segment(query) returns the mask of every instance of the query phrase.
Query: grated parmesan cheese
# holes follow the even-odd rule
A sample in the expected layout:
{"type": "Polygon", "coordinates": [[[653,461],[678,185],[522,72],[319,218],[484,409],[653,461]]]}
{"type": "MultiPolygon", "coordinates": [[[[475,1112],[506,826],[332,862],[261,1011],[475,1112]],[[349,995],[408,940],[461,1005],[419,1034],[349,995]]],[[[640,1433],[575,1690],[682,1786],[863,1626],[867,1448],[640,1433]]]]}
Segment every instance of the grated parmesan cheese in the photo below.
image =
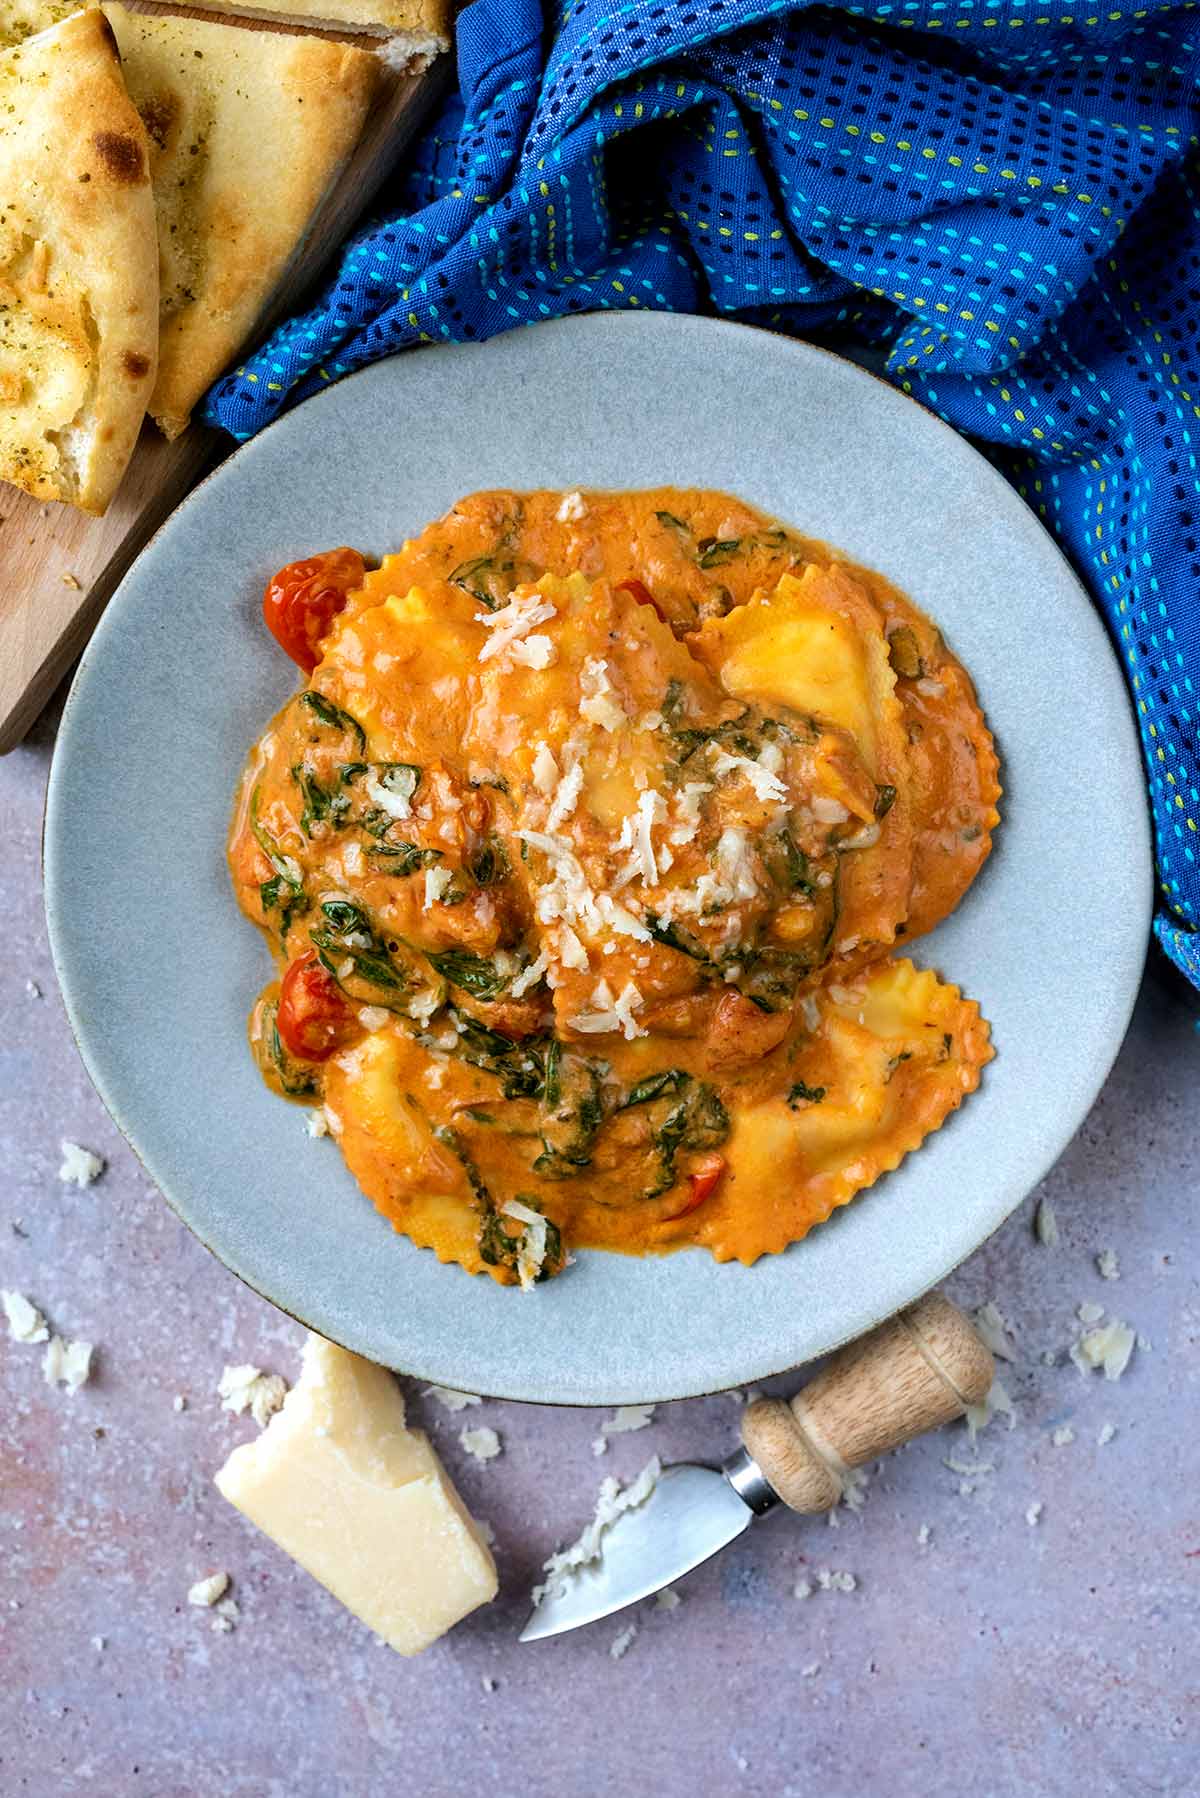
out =
{"type": "Polygon", "coordinates": [[[5,1289],[0,1294],[8,1326],[10,1338],[14,1341],[27,1344],[37,1344],[49,1340],[49,1331],[45,1318],[38,1308],[21,1292],[5,1289]]]}
{"type": "Polygon", "coordinates": [[[579,704],[580,716],[611,733],[621,728],[626,724],[626,713],[614,696],[615,691],[610,680],[607,662],[601,658],[589,657],[584,662],[581,677],[582,697],[579,704]]]}
{"type": "Polygon", "coordinates": [[[840,802],[826,795],[815,795],[810,802],[810,807],[813,817],[820,823],[837,824],[846,822],[850,816],[848,809],[840,802]]]}
{"type": "Polygon", "coordinates": [[[607,980],[601,979],[593,991],[591,999],[592,1010],[577,1015],[569,1020],[571,1027],[584,1034],[603,1034],[620,1029],[626,1041],[648,1033],[638,1022],[634,1014],[644,1003],[641,993],[632,980],[626,982],[620,993],[614,997],[607,980]]]}
{"type": "Polygon", "coordinates": [[[501,1208],[501,1214],[515,1219],[524,1225],[517,1256],[516,1267],[521,1288],[525,1292],[532,1291],[543,1268],[547,1246],[547,1220],[542,1214],[518,1199],[512,1197],[501,1208]]]}
{"type": "Polygon", "coordinates": [[[715,848],[715,858],[718,875],[737,899],[753,899],[758,891],[754,860],[747,831],[734,827],[726,827],[718,838],[715,848]]]}
{"type": "Polygon", "coordinates": [[[67,1340],[55,1334],[50,1337],[43,1358],[43,1377],[48,1385],[62,1384],[70,1395],[74,1395],[90,1378],[93,1344],[83,1341],[67,1340]]]}
{"type": "Polygon", "coordinates": [[[858,1589],[858,1578],[848,1571],[823,1568],[817,1571],[816,1579],[819,1589],[826,1591],[836,1591],[849,1594],[858,1589]]]}
{"type": "Polygon", "coordinates": [[[230,1584],[230,1577],[227,1572],[218,1571],[195,1582],[188,1590],[187,1598],[189,1605],[201,1608],[212,1608],[223,1598],[230,1584]]]}
{"type": "Polygon", "coordinates": [[[1035,1501],[1028,1506],[1025,1515],[1025,1522],[1031,1527],[1037,1526],[1041,1519],[1044,1507],[1041,1501],[1035,1501]]]}
{"type": "Polygon", "coordinates": [[[59,1180],[65,1184],[73,1183],[80,1188],[85,1188],[99,1178],[107,1166],[104,1158],[79,1144],[63,1139],[60,1143],[62,1159],[58,1174],[59,1180]]]}
{"type": "Polygon", "coordinates": [[[530,1599],[536,1608],[547,1595],[557,1597],[566,1590],[578,1571],[602,1559],[605,1537],[621,1515],[642,1505],[650,1496],[662,1471],[660,1459],[655,1455],[641,1470],[634,1480],[623,1489],[615,1478],[606,1478],[601,1484],[593,1517],[578,1539],[566,1548],[555,1552],[543,1564],[548,1579],[533,1588],[530,1599]]]}
{"type": "Polygon", "coordinates": [[[460,1432],[459,1441],[468,1454],[483,1464],[498,1457],[502,1452],[501,1439],[495,1430],[486,1425],[474,1428],[465,1428],[460,1432]]]}
{"type": "Polygon", "coordinates": [[[788,789],[775,772],[761,762],[723,750],[718,745],[709,743],[709,750],[714,771],[717,775],[737,774],[746,780],[760,801],[787,804],[788,789]]]}
{"type": "Polygon", "coordinates": [[[525,666],[537,671],[542,671],[553,665],[557,659],[557,652],[553,641],[545,634],[534,634],[512,643],[510,647],[510,658],[513,663],[525,666]]]}
{"type": "Polygon", "coordinates": [[[1105,1248],[1099,1252],[1095,1258],[1097,1270],[1101,1278],[1107,1281],[1117,1281],[1120,1277],[1120,1267],[1118,1255],[1112,1248],[1105,1248]]]}
{"type": "Polygon", "coordinates": [[[659,1590],[656,1596],[654,1609],[661,1611],[671,1612],[677,1609],[682,1603],[681,1596],[668,1585],[659,1590]]]}
{"type": "Polygon", "coordinates": [[[372,1032],[380,1030],[386,1026],[390,1019],[390,1014],[385,1008],[377,1006],[366,1006],[359,1009],[358,1018],[364,1029],[372,1032]]]}
{"type": "Polygon", "coordinates": [[[556,789],[546,821],[547,831],[553,832],[559,829],[575,810],[583,788],[584,770],[582,759],[576,759],[562,778],[556,789]]]}
{"type": "Polygon", "coordinates": [[[1117,1433],[1116,1426],[1109,1421],[1105,1421],[1102,1425],[1096,1441],[1099,1446],[1105,1446],[1113,1440],[1117,1433]]]}
{"type": "Polygon", "coordinates": [[[1037,1239],[1044,1247],[1056,1247],[1059,1241],[1059,1229],[1054,1209],[1049,1200],[1043,1199],[1038,1203],[1034,1220],[1034,1231],[1037,1239]]]}
{"type": "Polygon", "coordinates": [[[432,867],[425,870],[424,885],[423,910],[428,911],[432,906],[440,901],[453,882],[453,870],[443,867],[432,867]]]}
{"type": "Polygon", "coordinates": [[[1071,1358],[1082,1373],[1103,1369],[1104,1377],[1110,1381],[1119,1380],[1129,1365],[1137,1339],[1133,1330],[1126,1323],[1114,1319],[1106,1324],[1087,1330],[1070,1349],[1071,1358]]]}
{"type": "Polygon", "coordinates": [[[967,1423],[969,1439],[973,1442],[980,1432],[988,1426],[994,1416],[1004,1415],[1010,1430],[1014,1428],[1016,1420],[1013,1402],[1007,1390],[998,1378],[994,1378],[992,1384],[981,1405],[967,1407],[964,1414],[967,1423]]]}
{"type": "Polygon", "coordinates": [[[549,964],[546,953],[542,951],[535,960],[524,969],[512,980],[509,990],[511,997],[519,998],[539,981],[546,972],[549,964]]]}
{"type": "Polygon", "coordinates": [[[264,1428],[274,1414],[281,1409],[288,1392],[287,1382],[278,1374],[266,1374],[253,1364],[225,1365],[218,1383],[218,1392],[223,1410],[240,1416],[248,1410],[260,1428],[264,1428]]]}
{"type": "Polygon", "coordinates": [[[578,522],[587,515],[587,506],[580,491],[573,491],[564,495],[556,513],[556,520],[561,523],[578,522]]]}
{"type": "Polygon", "coordinates": [[[478,660],[482,663],[502,655],[541,624],[548,622],[557,615],[556,607],[536,590],[524,594],[516,592],[511,595],[508,604],[494,612],[475,613],[475,619],[486,627],[489,636],[478,652],[478,660]]]}
{"type": "Polygon", "coordinates": [[[636,1637],[638,1632],[636,1624],[629,1624],[614,1638],[609,1649],[609,1655],[614,1660],[620,1660],[629,1649],[636,1637]]]}
{"type": "Polygon", "coordinates": [[[455,1414],[469,1407],[481,1404],[482,1400],[479,1396],[435,1385],[424,1388],[424,1395],[432,1397],[445,1409],[455,1414]]]}
{"type": "Polygon", "coordinates": [[[532,779],[537,790],[545,796],[552,795],[560,778],[558,766],[553,753],[544,742],[540,742],[536,749],[532,765],[532,779]]]}
{"type": "Polygon", "coordinates": [[[989,1300],[974,1312],[973,1319],[975,1329],[992,1354],[999,1359],[1010,1361],[1015,1359],[1015,1351],[1009,1340],[1013,1333],[1012,1327],[993,1302],[989,1300]]]}
{"type": "Polygon", "coordinates": [[[1067,1446],[1075,1441],[1075,1430],[1069,1425],[1063,1425],[1053,1430],[1052,1441],[1055,1447],[1067,1446]]]}

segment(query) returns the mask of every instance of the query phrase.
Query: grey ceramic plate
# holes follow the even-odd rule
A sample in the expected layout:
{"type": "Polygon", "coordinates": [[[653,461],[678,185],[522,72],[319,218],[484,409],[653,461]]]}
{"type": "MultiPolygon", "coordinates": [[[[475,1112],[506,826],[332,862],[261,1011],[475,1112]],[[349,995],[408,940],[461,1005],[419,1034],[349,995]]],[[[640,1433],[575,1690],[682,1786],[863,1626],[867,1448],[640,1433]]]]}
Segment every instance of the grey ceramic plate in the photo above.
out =
{"type": "Polygon", "coordinates": [[[56,963],[83,1055],[106,1104],[179,1214],[234,1272],[317,1330],[375,1359],[448,1386],[547,1402],[608,1403],[682,1396],[744,1383],[804,1361],[861,1332],[935,1283],[998,1226],[1063,1149],[1099,1090],[1125,1029],[1144,957],[1152,885],[1137,741],[1116,662],[1086,595],[1034,517],[981,458],[925,411],[852,365],[799,343],[729,324],[661,315],[599,316],[518,331],[481,347],[443,347],[382,362],[300,408],[238,452],[182,506],[128,574],[85,655],[67,706],[50,783],[46,835],[47,902],[56,963]],[[307,1139],[302,1113],[267,1092],[245,1049],[244,1015],[270,970],[265,946],[234,907],[222,856],[231,795],[247,747],[294,685],[294,672],[260,624],[263,580],[291,558],[346,541],[379,556],[472,489],[491,486],[634,487],[668,482],[728,489],[893,577],[935,616],[975,676],[1004,760],[1005,818],[994,854],[958,912],[917,950],[984,1006],[999,1051],[978,1092],[917,1155],[800,1246],[754,1267],[718,1266],[700,1250],[645,1261],[594,1253],[530,1296],[444,1266],[394,1233],[360,1194],[332,1144],[307,1139]]]}

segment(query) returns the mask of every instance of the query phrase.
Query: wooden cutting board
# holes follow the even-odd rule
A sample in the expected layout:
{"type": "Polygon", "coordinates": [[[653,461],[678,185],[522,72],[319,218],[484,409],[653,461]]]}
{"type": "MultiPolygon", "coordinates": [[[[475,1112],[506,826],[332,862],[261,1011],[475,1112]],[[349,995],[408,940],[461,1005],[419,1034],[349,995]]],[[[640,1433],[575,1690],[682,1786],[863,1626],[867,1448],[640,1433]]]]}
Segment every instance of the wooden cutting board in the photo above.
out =
{"type": "MultiPolygon", "coordinates": [[[[226,435],[195,424],[169,444],[147,420],[119,490],[103,519],[94,519],[66,505],[39,503],[0,481],[0,755],[19,743],[83,646],[118,583],[146,541],[199,478],[234,446],[226,435]]],[[[411,76],[383,67],[375,101],[355,153],[323,205],[254,335],[256,342],[270,323],[299,307],[331,263],[340,245],[369,208],[415,130],[449,83],[453,59],[443,56],[428,71],[411,76]]],[[[244,29],[293,29],[256,20],[234,22],[244,29]]],[[[321,31],[324,36],[369,46],[372,40],[321,31]]],[[[134,9],[149,12],[169,9],[125,0],[134,9]]],[[[213,20],[215,14],[171,7],[213,20]]]]}

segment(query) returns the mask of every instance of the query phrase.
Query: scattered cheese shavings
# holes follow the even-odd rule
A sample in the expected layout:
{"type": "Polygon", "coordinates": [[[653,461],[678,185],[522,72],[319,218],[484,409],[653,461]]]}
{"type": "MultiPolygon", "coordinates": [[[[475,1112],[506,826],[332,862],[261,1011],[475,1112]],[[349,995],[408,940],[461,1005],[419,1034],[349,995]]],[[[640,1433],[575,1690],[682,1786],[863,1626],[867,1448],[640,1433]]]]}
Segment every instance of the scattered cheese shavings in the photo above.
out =
{"type": "Polygon", "coordinates": [[[994,1380],[981,1405],[967,1407],[964,1414],[966,1419],[969,1439],[973,1441],[988,1425],[994,1416],[1003,1415],[1010,1430],[1015,1427],[1016,1418],[1014,1405],[1010,1394],[997,1376],[994,1380]]]}
{"type": "Polygon", "coordinates": [[[557,662],[557,650],[551,638],[543,634],[535,633],[510,645],[510,657],[512,662],[539,671],[544,670],[557,662]]]}
{"type": "Polygon", "coordinates": [[[1010,1340],[1014,1333],[1012,1327],[993,1302],[989,1300],[974,1312],[973,1321],[977,1332],[992,1354],[999,1359],[1010,1361],[1015,1360],[1015,1350],[1010,1340]]]}
{"type": "Polygon", "coordinates": [[[660,1589],[656,1596],[654,1608],[659,1611],[671,1612],[678,1608],[682,1602],[680,1595],[669,1586],[660,1589]]]}
{"type": "Polygon", "coordinates": [[[854,1513],[860,1513],[864,1508],[868,1494],[869,1475],[865,1467],[847,1467],[841,1476],[842,1480],[841,1503],[854,1513]]]}
{"type": "Polygon", "coordinates": [[[60,1142],[62,1160],[58,1173],[59,1180],[65,1184],[73,1183],[83,1189],[99,1178],[107,1164],[103,1157],[77,1143],[62,1138],[60,1142]]]}
{"type": "MultiPolygon", "coordinates": [[[[395,821],[406,821],[411,815],[411,792],[405,793],[398,788],[385,785],[376,774],[370,773],[364,783],[364,792],[373,804],[395,821]]],[[[297,866],[297,885],[301,884],[300,871],[297,866]]]]}
{"type": "Polygon", "coordinates": [[[189,1589],[187,1596],[189,1605],[206,1608],[211,1608],[225,1595],[230,1583],[230,1577],[227,1572],[218,1571],[195,1582],[189,1589]]]}
{"type": "Polygon", "coordinates": [[[453,870],[445,867],[430,867],[425,870],[424,883],[423,910],[427,910],[440,901],[453,882],[453,870]]]}
{"type": "Polygon", "coordinates": [[[600,1426],[601,1435],[608,1436],[638,1431],[648,1426],[653,1419],[656,1408],[655,1403],[621,1405],[615,1409],[612,1418],[604,1420],[600,1426]]]}
{"type": "Polygon", "coordinates": [[[1095,1256],[1096,1266],[1101,1278],[1107,1281],[1117,1281],[1120,1277],[1120,1267],[1118,1254],[1111,1248],[1105,1248],[1095,1256]]]}
{"type": "Polygon", "coordinates": [[[492,1677],[486,1674],[481,1676],[481,1686],[485,1694],[492,1694],[497,1688],[497,1681],[492,1677]]]}
{"type": "Polygon", "coordinates": [[[953,1473],[970,1478],[980,1477],[994,1471],[994,1464],[984,1461],[977,1460],[972,1463],[967,1463],[952,1455],[944,1458],[942,1464],[953,1473]]]}
{"type": "Polygon", "coordinates": [[[365,1006],[358,1010],[358,1019],[363,1028],[370,1032],[378,1031],[384,1028],[390,1020],[391,1014],[386,1008],[375,1006],[365,1006]]]}
{"type": "Polygon", "coordinates": [[[40,999],[43,995],[42,989],[38,983],[31,979],[27,979],[25,985],[26,992],[31,998],[40,999]]]}
{"type": "Polygon", "coordinates": [[[225,1367],[217,1384],[223,1410],[240,1415],[248,1410],[260,1428],[265,1427],[272,1415],[281,1409],[288,1392],[287,1382],[278,1374],[267,1374],[251,1363],[225,1367]]]}
{"type": "Polygon", "coordinates": [[[788,801],[788,789],[775,772],[751,758],[727,752],[711,742],[709,748],[715,774],[737,773],[746,780],[760,801],[784,804],[788,801]]]}
{"type": "Polygon", "coordinates": [[[542,1214],[518,1199],[508,1199],[501,1209],[502,1215],[513,1217],[524,1225],[517,1253],[516,1267],[521,1288],[524,1292],[533,1290],[541,1273],[547,1249],[547,1220],[542,1214]]]}
{"type": "Polygon", "coordinates": [[[1071,1444],[1075,1439],[1074,1429],[1069,1425],[1061,1425],[1053,1431],[1052,1438],[1054,1446],[1061,1447],[1071,1444]]]}
{"type": "Polygon", "coordinates": [[[545,742],[539,742],[534,755],[531,771],[534,785],[543,796],[549,796],[554,792],[559,780],[559,770],[554,754],[545,742]]]}
{"type": "Polygon", "coordinates": [[[858,1580],[854,1574],[844,1570],[822,1568],[817,1571],[816,1579],[818,1587],[824,1591],[836,1591],[844,1593],[851,1593],[858,1589],[858,1580]]]}
{"type": "Polygon", "coordinates": [[[557,1596],[566,1590],[575,1572],[596,1562],[602,1557],[604,1538],[620,1515],[639,1506],[649,1498],[661,1473],[661,1462],[655,1455],[641,1470],[634,1480],[623,1489],[615,1478],[609,1476],[601,1484],[593,1517],[576,1541],[551,1555],[543,1564],[548,1579],[533,1588],[531,1599],[536,1608],[547,1594],[557,1596]]]}
{"type": "Polygon", "coordinates": [[[1035,1501],[1029,1505],[1025,1513],[1025,1521],[1032,1528],[1040,1522],[1044,1508],[1041,1501],[1035,1501]]]}
{"type": "Polygon", "coordinates": [[[1083,1301],[1077,1306],[1076,1315],[1081,1323],[1090,1325],[1098,1322],[1105,1316],[1105,1310],[1103,1306],[1093,1301],[1083,1301]]]}
{"type": "Polygon", "coordinates": [[[97,1653],[102,1653],[105,1649],[107,1645],[107,1639],[101,1635],[96,1635],[91,1638],[91,1645],[97,1653]]]}
{"type": "Polygon", "coordinates": [[[556,607],[541,593],[535,590],[527,594],[513,593],[505,606],[493,612],[476,614],[474,618],[488,629],[489,637],[478,652],[478,660],[482,663],[501,655],[541,624],[546,623],[557,615],[556,607]]]}
{"type": "Polygon", "coordinates": [[[217,1603],[210,1627],[214,1633],[223,1634],[231,1633],[240,1619],[240,1607],[236,1599],[228,1597],[217,1603]]]}
{"type": "Polygon", "coordinates": [[[321,1138],[329,1135],[329,1126],[328,1121],[322,1109],[309,1110],[306,1119],[307,1134],[312,1138],[321,1138]]]}
{"type": "Polygon", "coordinates": [[[1114,1318],[1108,1323],[1086,1331],[1070,1350],[1072,1360],[1082,1373],[1102,1369],[1106,1379],[1112,1381],[1119,1380],[1128,1366],[1137,1338],[1129,1325],[1114,1318]]]}
{"type": "Polygon", "coordinates": [[[608,1437],[600,1436],[593,1439],[591,1446],[593,1456],[598,1458],[608,1452],[608,1437]]]}
{"type": "Polygon", "coordinates": [[[478,1461],[485,1463],[494,1459],[502,1453],[502,1442],[496,1431],[487,1425],[473,1428],[466,1428],[460,1432],[459,1440],[465,1451],[478,1461]]]}
{"type": "Polygon", "coordinates": [[[556,513],[556,520],[561,523],[579,521],[587,514],[587,506],[580,491],[573,491],[564,495],[556,513]]]}
{"type": "Polygon", "coordinates": [[[801,1668],[801,1677],[806,1678],[812,1678],[817,1676],[821,1669],[821,1663],[818,1661],[814,1661],[807,1664],[801,1668]]]}
{"type": "Polygon", "coordinates": [[[919,1528],[917,1535],[917,1540],[920,1546],[926,1546],[930,1543],[932,1536],[932,1527],[927,1523],[923,1523],[919,1528]]]}
{"type": "Polygon", "coordinates": [[[582,697],[578,709],[584,719],[610,732],[623,728],[626,722],[625,711],[615,698],[607,662],[599,658],[589,657],[584,662],[581,674],[582,697]]]}
{"type": "Polygon", "coordinates": [[[638,1634],[637,1624],[629,1624],[614,1639],[610,1645],[609,1654],[613,1660],[619,1660],[626,1654],[638,1634]]]}
{"type": "Polygon", "coordinates": [[[1097,1438],[1098,1446],[1105,1446],[1115,1438],[1117,1431],[1116,1426],[1109,1421],[1105,1421],[1102,1425],[1097,1438]]]}
{"type": "Polygon", "coordinates": [[[638,1023],[634,1014],[643,1004],[642,994],[633,981],[628,980],[620,993],[614,996],[607,980],[602,978],[593,990],[591,997],[592,1009],[569,1019],[570,1026],[576,1031],[586,1034],[602,1034],[620,1030],[627,1041],[649,1033],[638,1023]]]}
{"type": "Polygon", "coordinates": [[[0,1293],[11,1339],[19,1343],[34,1344],[48,1341],[49,1333],[45,1318],[38,1308],[24,1295],[18,1291],[5,1289],[0,1293]]]}
{"type": "Polygon", "coordinates": [[[806,1578],[802,1578],[795,1583],[793,1590],[793,1596],[798,1600],[806,1600],[811,1597],[814,1589],[811,1583],[806,1578]]]}
{"type": "Polygon", "coordinates": [[[182,1394],[176,1394],[172,1401],[172,1408],[174,1412],[181,1413],[185,1411],[187,1407],[187,1398],[182,1394]]]}
{"type": "Polygon", "coordinates": [[[582,759],[577,759],[558,784],[546,819],[547,832],[557,831],[574,812],[583,789],[584,769],[582,759]]]}
{"type": "Polygon", "coordinates": [[[542,951],[535,959],[512,980],[509,988],[510,996],[518,998],[538,983],[548,969],[549,963],[546,953],[542,951]]]}
{"type": "Polygon", "coordinates": [[[480,1405],[482,1401],[480,1396],[434,1385],[423,1389],[424,1395],[432,1398],[448,1411],[456,1413],[472,1406],[480,1405]]]}
{"type": "Polygon", "coordinates": [[[51,1335],[43,1357],[43,1376],[48,1385],[62,1384],[73,1396],[90,1378],[93,1344],[83,1341],[67,1340],[57,1335],[51,1335]]]}
{"type": "Polygon", "coordinates": [[[1036,1209],[1034,1221],[1034,1232],[1037,1239],[1043,1246],[1050,1248],[1058,1245],[1060,1237],[1059,1228],[1054,1208],[1048,1199],[1041,1199],[1036,1209]]]}

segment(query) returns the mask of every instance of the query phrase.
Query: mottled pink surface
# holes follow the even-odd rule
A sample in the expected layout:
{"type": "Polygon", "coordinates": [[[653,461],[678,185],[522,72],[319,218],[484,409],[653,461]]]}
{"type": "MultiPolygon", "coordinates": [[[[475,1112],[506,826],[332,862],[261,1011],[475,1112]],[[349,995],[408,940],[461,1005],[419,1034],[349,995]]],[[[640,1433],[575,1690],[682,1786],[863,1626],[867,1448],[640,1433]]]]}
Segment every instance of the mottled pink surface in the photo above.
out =
{"type": "Polygon", "coordinates": [[[873,1477],[862,1515],[841,1512],[840,1527],[775,1517],[683,1583],[677,1611],[639,1607],[637,1640],[619,1662],[607,1652],[625,1617],[546,1645],[516,1644],[539,1561],[586,1521],[602,1474],[632,1475],[648,1457],[715,1459],[734,1446],[738,1410],[729,1396],[663,1406],[647,1431],[616,1438],[602,1462],[591,1455],[596,1414],[493,1403],[453,1418],[413,1388],[409,1414],[429,1428],[471,1507],[495,1527],[502,1596],[417,1662],[392,1655],[217,1496],[210,1475],[254,1423],[222,1413],[214,1391],[224,1363],[247,1360],[294,1377],[301,1331],[221,1269],[154,1192],[92,1092],[69,1036],[46,945],[37,854],[50,731],[31,744],[0,764],[4,952],[0,960],[0,1284],[26,1291],[61,1331],[98,1344],[96,1378],[74,1398],[43,1383],[39,1350],[0,1340],[0,1792],[182,1798],[354,1798],[376,1793],[560,1798],[625,1790],[673,1798],[721,1792],[859,1798],[864,1794],[1193,1794],[1200,1791],[1198,1687],[1200,1301],[1195,1236],[1200,1163],[1196,1002],[1153,964],[1123,1056],[1091,1118],[1046,1182],[1063,1234],[1056,1250],[1034,1241],[1031,1201],[956,1275],[949,1290],[964,1305],[993,1297],[1015,1328],[1017,1360],[1003,1374],[1016,1404],[1016,1429],[994,1423],[972,1451],[961,1426],[892,1456],[873,1477]],[[1066,1357],[1081,1299],[1105,1304],[1149,1338],[1119,1385],[1080,1375],[1066,1357]],[[185,1599],[194,1579],[228,1569],[243,1618],[226,1636],[185,1599]],[[108,1171],[85,1191],[58,1182],[60,1137],[103,1153],[108,1171]],[[463,1421],[498,1429],[504,1456],[481,1467],[456,1442],[463,1421]],[[855,1573],[858,1590],[793,1597],[796,1581],[826,1567],[855,1573]],[[1108,1246],[1120,1255],[1120,1281],[1102,1281],[1093,1257],[1108,1246]],[[945,1458],[992,1465],[967,1483],[945,1458]]]}

